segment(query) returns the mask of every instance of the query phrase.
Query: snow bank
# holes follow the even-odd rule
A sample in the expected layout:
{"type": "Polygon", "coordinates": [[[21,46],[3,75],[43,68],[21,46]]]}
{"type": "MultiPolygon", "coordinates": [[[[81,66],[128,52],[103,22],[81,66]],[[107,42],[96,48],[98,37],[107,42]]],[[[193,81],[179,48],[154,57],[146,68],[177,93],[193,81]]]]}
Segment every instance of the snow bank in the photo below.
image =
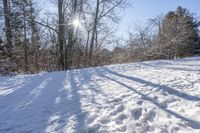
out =
{"type": "Polygon", "coordinates": [[[117,132],[130,133],[136,132],[140,133],[149,132],[200,132],[200,57],[189,58],[174,60],[166,60],[117,65],[85,69],[63,72],[45,73],[30,75],[20,75],[12,77],[0,77],[0,133],[87,133],[113,133],[117,132]]]}

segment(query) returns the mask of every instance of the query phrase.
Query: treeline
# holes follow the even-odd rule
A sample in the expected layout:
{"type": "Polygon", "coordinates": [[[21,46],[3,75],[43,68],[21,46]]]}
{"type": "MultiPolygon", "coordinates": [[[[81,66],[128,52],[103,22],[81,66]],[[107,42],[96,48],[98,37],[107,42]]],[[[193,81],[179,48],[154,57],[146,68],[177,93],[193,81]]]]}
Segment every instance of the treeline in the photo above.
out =
{"type": "Polygon", "coordinates": [[[126,0],[50,0],[51,9],[57,10],[55,13],[47,12],[46,13],[41,4],[36,0],[3,0],[0,4],[0,18],[1,16],[0,24],[1,28],[0,55],[0,73],[20,72],[31,73],[41,71],[50,71],[74,69],[98,65],[97,59],[101,53],[102,48],[111,41],[114,29],[119,21],[123,11],[127,4],[126,0]]]}
{"type": "Polygon", "coordinates": [[[125,39],[126,45],[122,47],[118,46],[112,52],[112,59],[110,59],[113,63],[117,63],[132,62],[148,60],[165,59],[172,59],[185,57],[189,56],[193,56],[200,53],[200,42],[199,29],[200,21],[196,18],[194,14],[191,13],[186,9],[179,6],[175,11],[170,11],[164,16],[160,16],[154,19],[150,19],[148,23],[144,26],[134,25],[128,33],[128,39],[125,39]]]}
{"type": "Polygon", "coordinates": [[[16,72],[33,73],[40,71],[49,71],[66,70],[111,64],[116,63],[120,63],[159,59],[171,59],[175,58],[195,55],[200,50],[200,39],[198,31],[199,21],[187,10],[179,6],[176,11],[171,11],[164,16],[149,20],[149,23],[143,27],[135,25],[127,34],[128,38],[116,40],[113,36],[115,32],[115,28],[121,17],[121,12],[126,8],[127,4],[126,0],[98,0],[94,1],[82,0],[59,0],[51,1],[58,13],[43,13],[42,10],[36,1],[32,0],[4,0],[0,5],[0,26],[1,30],[0,43],[0,74],[7,74],[16,72]],[[112,44],[117,44],[117,46],[111,51],[105,47],[112,44]]]}

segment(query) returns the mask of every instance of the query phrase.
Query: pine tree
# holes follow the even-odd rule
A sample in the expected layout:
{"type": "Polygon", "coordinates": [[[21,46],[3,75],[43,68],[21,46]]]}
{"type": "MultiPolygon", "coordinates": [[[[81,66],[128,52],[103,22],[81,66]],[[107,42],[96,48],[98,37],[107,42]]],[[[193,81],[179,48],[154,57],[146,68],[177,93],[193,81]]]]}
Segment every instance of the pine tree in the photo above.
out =
{"type": "Polygon", "coordinates": [[[161,30],[159,34],[161,34],[161,42],[163,46],[163,53],[169,58],[173,58],[186,56],[194,54],[194,50],[198,48],[196,47],[199,47],[199,41],[198,28],[199,24],[195,19],[192,14],[189,13],[189,11],[179,6],[176,11],[167,13],[163,21],[161,30]]]}

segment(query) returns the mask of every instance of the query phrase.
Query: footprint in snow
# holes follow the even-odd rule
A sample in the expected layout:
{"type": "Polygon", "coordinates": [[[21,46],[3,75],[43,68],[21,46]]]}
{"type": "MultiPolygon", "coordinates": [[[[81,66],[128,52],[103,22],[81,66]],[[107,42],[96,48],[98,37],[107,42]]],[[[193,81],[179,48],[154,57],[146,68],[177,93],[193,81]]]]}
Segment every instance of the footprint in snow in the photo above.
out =
{"type": "Polygon", "coordinates": [[[157,115],[157,113],[153,110],[151,110],[146,114],[145,121],[153,122],[157,115]]]}
{"type": "Polygon", "coordinates": [[[137,120],[141,117],[142,113],[142,108],[135,108],[137,109],[133,109],[131,112],[132,115],[135,120],[137,120]]]}
{"type": "Polygon", "coordinates": [[[94,125],[93,125],[89,127],[88,128],[86,132],[87,133],[95,133],[99,132],[99,130],[101,126],[100,124],[96,124],[94,125]]]}
{"type": "Polygon", "coordinates": [[[117,109],[118,112],[123,112],[124,110],[124,106],[122,104],[118,106],[117,109]]]}
{"type": "Polygon", "coordinates": [[[142,105],[143,103],[143,101],[142,100],[138,100],[137,103],[138,105],[142,105]]]}
{"type": "Polygon", "coordinates": [[[116,124],[119,124],[117,125],[123,124],[123,123],[127,118],[128,117],[124,114],[120,114],[116,119],[116,122],[115,120],[116,124]]]}
{"type": "Polygon", "coordinates": [[[61,119],[57,121],[60,125],[60,123],[65,123],[65,120],[61,119]]]}
{"type": "Polygon", "coordinates": [[[194,106],[200,107],[200,102],[199,102],[194,106]]]}
{"type": "Polygon", "coordinates": [[[119,113],[124,111],[124,106],[122,104],[118,106],[118,108],[117,106],[115,110],[110,113],[110,115],[115,115],[119,113]]]}
{"type": "Polygon", "coordinates": [[[163,108],[167,108],[168,107],[167,103],[163,102],[164,103],[160,103],[160,107],[163,108]]]}
{"type": "Polygon", "coordinates": [[[110,122],[109,118],[104,117],[104,119],[103,117],[100,121],[101,124],[106,124],[110,122]]]}
{"type": "Polygon", "coordinates": [[[116,98],[110,101],[109,102],[109,103],[113,103],[115,105],[122,101],[122,99],[120,98],[116,98]]]}
{"type": "Polygon", "coordinates": [[[96,115],[92,115],[88,118],[87,123],[88,124],[89,124],[93,123],[98,116],[96,115]]]}
{"type": "Polygon", "coordinates": [[[126,132],[126,126],[123,126],[117,129],[119,132],[126,132]]]}

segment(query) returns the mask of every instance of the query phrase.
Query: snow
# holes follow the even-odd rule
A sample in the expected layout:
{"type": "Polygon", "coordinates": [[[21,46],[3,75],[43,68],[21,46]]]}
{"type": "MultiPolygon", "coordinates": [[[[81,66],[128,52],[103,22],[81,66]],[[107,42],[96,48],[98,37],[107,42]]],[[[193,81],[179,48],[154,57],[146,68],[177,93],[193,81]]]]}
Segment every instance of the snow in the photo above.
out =
{"type": "Polygon", "coordinates": [[[117,65],[113,65],[101,67],[76,70],[63,72],[45,73],[30,75],[19,75],[11,77],[0,77],[0,133],[89,133],[129,133],[162,132],[166,133],[181,132],[196,133],[200,132],[200,57],[187,58],[174,60],[166,60],[150,61],[137,63],[117,65]]]}

